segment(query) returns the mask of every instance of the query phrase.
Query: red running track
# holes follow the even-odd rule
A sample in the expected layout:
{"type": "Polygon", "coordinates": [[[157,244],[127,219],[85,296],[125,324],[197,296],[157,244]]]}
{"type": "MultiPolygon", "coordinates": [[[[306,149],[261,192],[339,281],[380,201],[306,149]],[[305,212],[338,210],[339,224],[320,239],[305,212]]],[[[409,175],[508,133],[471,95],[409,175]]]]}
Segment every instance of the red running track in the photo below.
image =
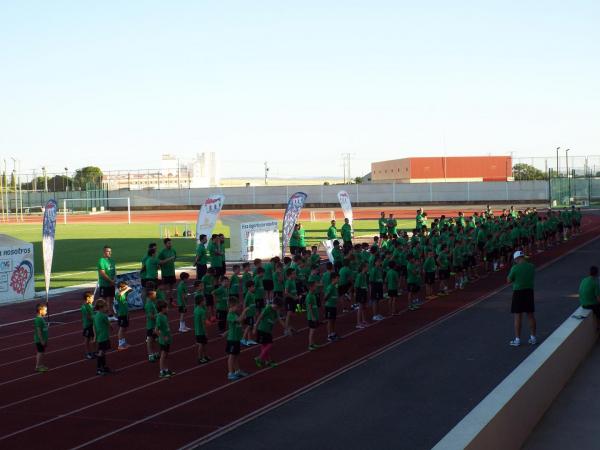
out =
{"type": "MultiPolygon", "coordinates": [[[[329,379],[391,345],[402,342],[481,300],[504,285],[505,272],[498,272],[468,286],[465,290],[429,302],[416,312],[406,312],[370,326],[364,330],[355,330],[353,314],[340,315],[337,330],[345,339],[312,352],[307,352],[307,330],[301,317],[295,318],[299,333],[292,337],[276,336],[273,355],[281,364],[277,369],[253,370],[252,358],[258,354],[258,348],[243,350],[240,365],[252,374],[239,382],[227,383],[223,338],[217,338],[213,327],[209,328],[209,353],[215,360],[201,367],[195,364],[194,339],[192,335],[175,333],[170,365],[178,374],[170,380],[158,380],[158,366],[146,361],[142,312],[133,312],[129,336],[132,348],[122,352],[110,352],[107,363],[118,373],[103,378],[95,376],[95,362],[82,359],[81,331],[78,314],[63,315],[64,325],[52,325],[46,363],[52,369],[46,374],[33,374],[32,326],[30,322],[0,328],[0,448],[123,448],[142,447],[146,449],[180,448],[193,442],[200,443],[226,430],[232,425],[329,379]]],[[[547,263],[596,237],[600,228],[600,219],[585,217],[583,233],[569,242],[532,257],[537,264],[547,263]]],[[[320,343],[325,341],[325,327],[316,332],[320,343]]],[[[176,326],[176,314],[171,312],[171,325],[176,326]]]]}

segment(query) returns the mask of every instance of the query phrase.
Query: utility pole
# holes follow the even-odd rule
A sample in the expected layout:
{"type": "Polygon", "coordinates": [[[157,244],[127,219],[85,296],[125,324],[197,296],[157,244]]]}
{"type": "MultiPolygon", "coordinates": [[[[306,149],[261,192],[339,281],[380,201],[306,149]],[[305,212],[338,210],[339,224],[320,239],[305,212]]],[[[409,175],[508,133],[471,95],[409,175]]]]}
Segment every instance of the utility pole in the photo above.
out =
{"type": "Polygon", "coordinates": [[[268,166],[268,162],[266,160],[264,163],[264,181],[265,187],[268,183],[268,174],[269,170],[270,170],[268,166]]]}
{"type": "Polygon", "coordinates": [[[341,155],[344,174],[344,184],[349,183],[351,183],[351,176],[350,171],[351,167],[351,154],[349,153],[342,153],[341,155]]]}

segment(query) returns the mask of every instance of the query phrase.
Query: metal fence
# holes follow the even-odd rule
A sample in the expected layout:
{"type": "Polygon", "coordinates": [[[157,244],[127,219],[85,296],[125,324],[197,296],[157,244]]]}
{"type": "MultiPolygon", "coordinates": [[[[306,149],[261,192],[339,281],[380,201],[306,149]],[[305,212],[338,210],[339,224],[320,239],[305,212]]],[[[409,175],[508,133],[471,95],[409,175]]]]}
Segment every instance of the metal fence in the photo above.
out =
{"type": "Polygon", "coordinates": [[[568,177],[554,177],[549,180],[550,205],[556,207],[563,207],[573,205],[585,206],[600,205],[600,177],[592,176],[570,176],[568,177]]]}

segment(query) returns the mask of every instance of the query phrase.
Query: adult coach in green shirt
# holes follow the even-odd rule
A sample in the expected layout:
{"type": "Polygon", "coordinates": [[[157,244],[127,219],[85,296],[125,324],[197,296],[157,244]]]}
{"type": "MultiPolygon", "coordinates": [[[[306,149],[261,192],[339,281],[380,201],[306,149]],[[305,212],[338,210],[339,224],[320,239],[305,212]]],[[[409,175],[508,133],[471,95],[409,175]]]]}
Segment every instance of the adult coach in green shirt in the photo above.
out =
{"type": "Polygon", "coordinates": [[[345,218],[344,224],[341,229],[341,234],[342,236],[344,253],[349,253],[352,248],[352,228],[349,222],[349,218],[345,218]]]}
{"type": "Polygon", "coordinates": [[[115,284],[116,268],[114,260],[112,258],[112,250],[110,246],[106,245],[103,250],[103,255],[99,260],[97,265],[98,277],[99,297],[111,302],[115,299],[115,284]]]}
{"type": "Polygon", "coordinates": [[[522,314],[526,313],[528,318],[530,329],[530,333],[529,344],[533,345],[537,343],[536,335],[536,327],[534,297],[534,289],[535,267],[533,264],[526,260],[524,253],[521,251],[516,251],[513,256],[514,263],[507,277],[507,282],[512,283],[513,291],[511,312],[514,316],[514,324],[515,338],[510,343],[511,346],[519,346],[521,343],[520,338],[522,319],[522,314]]]}
{"type": "Polygon", "coordinates": [[[208,253],[206,246],[207,240],[207,235],[203,234],[199,236],[199,240],[198,244],[196,248],[196,254],[194,264],[196,267],[196,279],[201,280],[203,276],[207,273],[208,253]]]}
{"type": "Polygon", "coordinates": [[[331,220],[331,226],[328,228],[327,233],[327,239],[329,240],[333,240],[337,239],[337,233],[336,222],[335,220],[331,220]]]}
{"type": "Polygon", "coordinates": [[[599,271],[597,266],[592,266],[589,271],[589,275],[582,280],[579,287],[579,298],[581,307],[592,310],[598,319],[600,319],[600,286],[598,278],[599,271]]]}
{"type": "Polygon", "coordinates": [[[169,302],[173,305],[173,289],[177,282],[176,278],[175,263],[177,256],[175,249],[172,246],[172,242],[170,238],[165,238],[163,241],[164,247],[159,254],[158,258],[160,262],[161,274],[161,281],[163,285],[167,287],[167,291],[169,295],[169,302]]]}

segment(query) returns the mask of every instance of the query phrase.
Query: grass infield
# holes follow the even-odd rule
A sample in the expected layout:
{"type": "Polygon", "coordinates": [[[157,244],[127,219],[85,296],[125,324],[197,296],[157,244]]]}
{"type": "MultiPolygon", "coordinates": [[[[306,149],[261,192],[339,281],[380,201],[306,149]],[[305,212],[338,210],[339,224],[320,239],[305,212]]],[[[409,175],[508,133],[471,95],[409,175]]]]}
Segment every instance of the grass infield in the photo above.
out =
{"type": "MultiPolygon", "coordinates": [[[[113,249],[113,257],[116,262],[118,272],[125,272],[140,269],[141,261],[150,242],[157,242],[160,251],[162,247],[158,223],[106,224],[99,223],[67,224],[57,223],[56,238],[52,272],[51,289],[66,287],[97,281],[96,265],[104,245],[110,245],[113,249]]],[[[36,290],[44,290],[44,284],[41,241],[41,224],[0,225],[0,232],[34,244],[35,286],[36,290]]],[[[178,256],[176,267],[190,266],[194,260],[195,242],[194,238],[172,237],[178,256]]],[[[311,245],[325,239],[329,221],[311,222],[306,221],[302,223],[306,231],[307,244],[311,245]]],[[[377,234],[377,220],[355,220],[354,227],[356,236],[370,236],[377,234]]],[[[229,237],[229,229],[219,221],[214,231],[229,237]]],[[[414,226],[414,220],[398,220],[399,228],[410,228],[414,226]]],[[[195,229],[195,223],[191,223],[193,233],[195,229]]]]}

